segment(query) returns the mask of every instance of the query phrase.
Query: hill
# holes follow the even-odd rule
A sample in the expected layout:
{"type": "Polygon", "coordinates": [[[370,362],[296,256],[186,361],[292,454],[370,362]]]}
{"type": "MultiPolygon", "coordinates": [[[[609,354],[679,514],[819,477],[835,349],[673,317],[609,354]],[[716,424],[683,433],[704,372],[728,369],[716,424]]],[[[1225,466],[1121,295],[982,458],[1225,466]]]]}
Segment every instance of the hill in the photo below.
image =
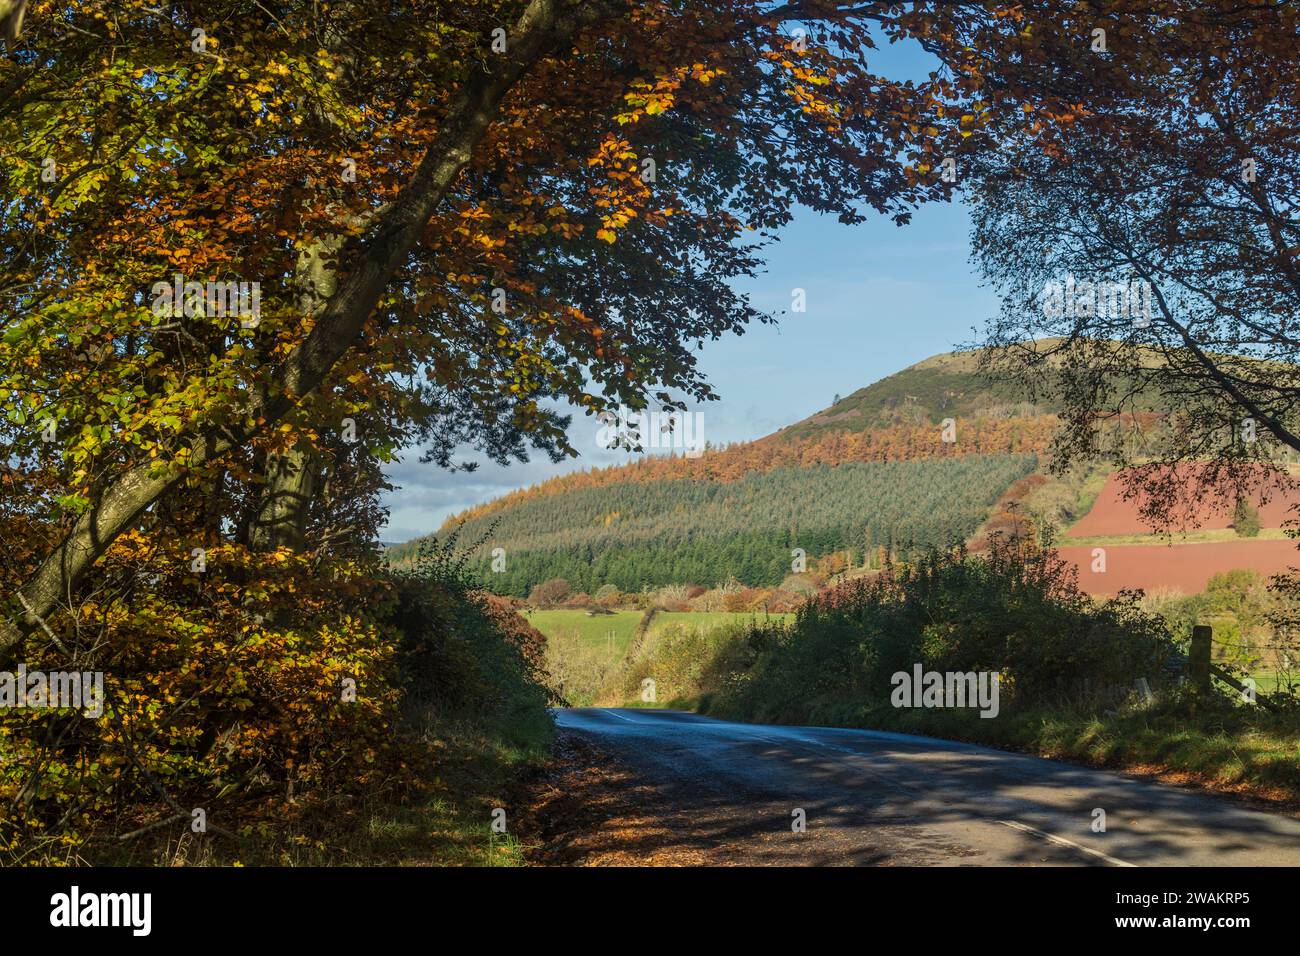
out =
{"type": "MultiPolygon", "coordinates": [[[[627,465],[576,472],[510,494],[454,517],[440,533],[459,527],[459,543],[479,545],[473,556],[477,574],[496,593],[522,595],[540,581],[562,576],[577,590],[592,592],[607,582],[625,591],[685,582],[714,587],[731,579],[753,586],[777,584],[793,570],[801,548],[809,560],[838,551],[852,564],[875,566],[887,558],[968,538],[1010,484],[1036,470],[1056,422],[1048,410],[1019,400],[1006,386],[983,383],[976,369],[976,355],[958,353],[936,356],[871,385],[810,418],[756,441],[708,451],[699,457],[649,456],[627,465]],[[956,433],[944,436],[940,422],[957,417],[956,433]],[[492,570],[492,550],[503,560],[492,570]]],[[[400,565],[414,557],[420,539],[387,549],[390,562],[400,565]]]]}
{"type": "MultiPolygon", "coordinates": [[[[712,588],[733,580],[750,587],[779,585],[798,565],[801,551],[812,569],[817,559],[835,554],[836,566],[859,574],[923,549],[1028,527],[1022,515],[1069,529],[1062,545],[1081,545],[1093,535],[1117,533],[1109,527],[1122,511],[1123,532],[1141,536],[1127,545],[1151,545],[1135,522],[1136,504],[1119,507],[1115,480],[1093,469],[1050,479],[1041,474],[1060,408],[1049,401],[1030,401],[1006,379],[991,379],[980,372],[978,352],[939,354],[877,381],[807,418],[755,441],[707,451],[699,457],[651,455],[626,465],[574,472],[480,505],[448,521],[440,535],[458,529],[460,546],[476,545],[471,561],[479,580],[496,593],[523,596],[539,582],[562,577],[577,592],[593,593],[606,583],[628,592],[683,582],[712,588]]],[[[1260,570],[1272,571],[1280,558],[1262,541],[1223,549],[1224,561],[1262,559],[1260,570]]],[[[1084,589],[1111,594],[1122,575],[1080,574],[1084,589]]],[[[411,560],[421,543],[418,539],[387,549],[388,560],[398,566],[411,560]]],[[[1075,548],[1067,556],[1082,569],[1090,552],[1075,548]]],[[[1148,573],[1159,565],[1160,555],[1144,552],[1148,573]]],[[[1134,407],[1159,413],[1154,402],[1141,400],[1134,407]]]]}

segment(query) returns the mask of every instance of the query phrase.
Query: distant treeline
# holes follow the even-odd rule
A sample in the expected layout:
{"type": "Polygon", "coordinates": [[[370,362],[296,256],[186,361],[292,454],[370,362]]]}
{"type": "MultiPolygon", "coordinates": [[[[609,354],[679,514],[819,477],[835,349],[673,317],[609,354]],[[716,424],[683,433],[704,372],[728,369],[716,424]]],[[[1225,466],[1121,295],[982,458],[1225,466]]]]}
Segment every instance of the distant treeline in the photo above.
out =
{"type": "MultiPolygon", "coordinates": [[[[607,582],[626,592],[686,582],[712,587],[733,579],[750,586],[776,586],[791,570],[793,548],[803,549],[809,559],[834,552],[849,552],[855,564],[886,549],[898,557],[966,538],[977,528],[989,508],[1012,482],[1034,470],[1038,460],[1031,454],[781,468],[729,482],[680,480],[623,483],[577,490],[565,495],[529,499],[494,514],[467,521],[458,532],[461,546],[478,545],[471,562],[476,578],[495,593],[525,596],[536,583],[553,578],[567,579],[573,590],[591,592],[607,582]]],[[[389,550],[389,561],[400,564],[416,552],[417,541],[389,550]]]]}

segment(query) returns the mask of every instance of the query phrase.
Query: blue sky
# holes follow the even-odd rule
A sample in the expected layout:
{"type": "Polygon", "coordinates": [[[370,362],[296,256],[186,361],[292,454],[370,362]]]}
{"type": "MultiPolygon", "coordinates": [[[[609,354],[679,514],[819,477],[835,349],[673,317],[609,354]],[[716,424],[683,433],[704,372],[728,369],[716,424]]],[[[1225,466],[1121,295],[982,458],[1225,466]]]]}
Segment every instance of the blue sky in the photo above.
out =
{"type": "MultiPolygon", "coordinates": [[[[909,225],[901,228],[882,216],[853,227],[804,209],[768,250],[766,272],[740,286],[762,312],[786,312],[779,325],[753,327],[742,336],[707,343],[699,361],[721,400],[701,405],[704,438],[716,444],[756,439],[829,406],[836,394],[844,395],[929,356],[970,341],[998,307],[993,291],[980,287],[969,263],[969,217],[962,204],[921,207],[909,225]],[[792,289],[806,290],[807,312],[790,314],[792,289]]],[[[451,513],[565,472],[627,461],[631,454],[598,448],[594,419],[575,415],[569,438],[582,457],[556,465],[542,458],[504,468],[484,461],[476,472],[451,474],[420,462],[415,448],[387,470],[390,481],[402,487],[384,498],[391,515],[381,539],[394,543],[436,530],[451,513]]],[[[921,80],[928,68],[928,58],[913,46],[886,45],[876,54],[874,67],[895,78],[921,80]]]]}
{"type": "MultiPolygon", "coordinates": [[[[721,399],[691,408],[703,412],[704,438],[716,444],[756,439],[829,406],[835,394],[844,395],[929,356],[970,341],[998,307],[993,291],[980,287],[969,263],[969,219],[962,205],[936,205],[920,209],[910,225],[901,228],[880,217],[852,228],[805,210],[769,250],[767,272],[741,286],[763,312],[789,310],[793,288],[806,289],[807,312],[786,314],[778,325],[753,327],[742,336],[707,343],[699,361],[721,399]]],[[[394,543],[436,530],[449,514],[564,472],[625,461],[632,455],[597,447],[594,420],[575,414],[570,435],[582,458],[554,465],[544,458],[506,468],[483,462],[475,473],[452,474],[419,462],[416,450],[388,469],[390,480],[402,487],[385,498],[391,519],[381,538],[394,543]]]]}

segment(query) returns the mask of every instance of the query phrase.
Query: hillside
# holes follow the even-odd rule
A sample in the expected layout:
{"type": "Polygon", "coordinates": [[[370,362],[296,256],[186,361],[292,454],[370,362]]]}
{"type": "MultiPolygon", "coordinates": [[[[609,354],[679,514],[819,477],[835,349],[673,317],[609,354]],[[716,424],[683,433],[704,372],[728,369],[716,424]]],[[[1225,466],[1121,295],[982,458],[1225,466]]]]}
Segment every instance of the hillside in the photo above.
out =
{"type": "Polygon", "coordinates": [[[590,592],[609,582],[625,592],[684,582],[716,587],[731,578],[752,586],[777,584],[791,571],[795,548],[802,548],[809,558],[845,550],[854,563],[883,561],[883,550],[896,555],[967,538],[1006,485],[1036,468],[1033,455],[989,455],[939,460],[847,463],[837,466],[784,467],[731,482],[678,480],[615,484],[533,499],[489,517],[466,522],[462,534],[472,543],[492,530],[485,547],[504,549],[505,569],[493,573],[484,554],[483,579],[498,593],[524,595],[533,584],[555,577],[564,578],[577,590],[590,592]]]}
{"type": "MultiPolygon", "coordinates": [[[[811,416],[756,441],[708,451],[699,457],[651,455],[626,465],[575,472],[477,506],[447,522],[441,534],[459,528],[459,545],[478,545],[471,559],[476,576],[496,593],[524,596],[540,581],[563,577],[576,592],[593,593],[606,583],[628,592],[683,582],[713,588],[733,579],[746,587],[776,586],[791,572],[796,549],[803,549],[811,570],[819,558],[837,553],[853,574],[867,572],[889,559],[999,531],[1028,530],[1022,515],[1068,529],[1061,542],[1086,591],[1112,593],[1121,586],[1202,581],[1199,576],[1157,574],[1164,561],[1181,555],[1144,549],[1165,544],[1137,522],[1136,503],[1120,505],[1115,480],[1090,469],[1047,479],[1042,468],[1057,421],[1054,405],[1027,401],[1005,380],[992,381],[979,372],[979,353],[939,354],[869,385],[811,416]],[[1142,547],[1135,573],[1115,573],[1129,564],[1129,552],[1116,551],[1117,570],[1103,577],[1090,572],[1091,544],[1142,547]],[[1090,542],[1093,536],[1117,533],[1117,528],[1136,540],[1090,542]],[[944,441],[943,420],[955,420],[955,441],[944,441]]],[[[1224,561],[1273,572],[1287,556],[1275,540],[1198,549],[1196,565],[1217,570],[1224,561]]],[[[398,566],[413,559],[420,539],[387,549],[387,557],[398,566]]],[[[1264,511],[1268,528],[1278,527],[1281,511],[1295,502],[1281,495],[1264,511]]],[[[1208,527],[1227,528],[1223,518],[1208,527]]]]}
{"type": "MultiPolygon", "coordinates": [[[[708,451],[698,458],[649,456],[627,465],[572,473],[484,504],[448,521],[443,534],[458,526],[461,545],[482,543],[473,557],[477,574],[496,593],[522,595],[542,580],[562,576],[577,590],[592,592],[607,582],[627,591],[685,581],[710,587],[734,579],[753,586],[778,584],[791,571],[793,549],[802,548],[810,561],[840,551],[854,564],[877,565],[886,557],[965,539],[977,529],[1008,486],[1036,470],[1056,423],[1053,415],[979,379],[974,354],[938,355],[871,385],[810,418],[756,441],[708,451]],[[955,442],[944,442],[939,423],[948,416],[960,419],[955,442]],[[492,550],[503,549],[505,569],[491,570],[492,550]]],[[[399,565],[413,558],[419,539],[387,549],[390,562],[399,565]]]]}
{"type": "Polygon", "coordinates": [[[826,409],[802,421],[782,429],[773,436],[784,441],[797,441],[836,432],[862,432],[898,425],[937,424],[945,417],[965,419],[1019,417],[1030,417],[1056,412],[1056,407],[1026,402],[1024,396],[1005,382],[990,381],[978,372],[979,353],[967,352],[936,355],[858,390],[826,409]]]}

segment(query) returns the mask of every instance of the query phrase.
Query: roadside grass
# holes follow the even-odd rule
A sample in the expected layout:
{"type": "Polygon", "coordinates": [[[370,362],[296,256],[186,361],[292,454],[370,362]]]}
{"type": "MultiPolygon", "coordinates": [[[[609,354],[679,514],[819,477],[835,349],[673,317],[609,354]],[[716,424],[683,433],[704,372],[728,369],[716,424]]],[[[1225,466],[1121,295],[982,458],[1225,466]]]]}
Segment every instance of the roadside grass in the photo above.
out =
{"type": "Polygon", "coordinates": [[[727,648],[734,646],[736,636],[746,628],[762,620],[784,623],[795,616],[787,614],[765,616],[747,612],[658,612],[633,654],[618,670],[610,674],[597,696],[597,701],[604,705],[656,708],[692,709],[695,701],[721,678],[722,668],[728,666],[727,648]],[[647,687],[654,689],[647,700],[647,687]]]}
{"type": "MultiPolygon", "coordinates": [[[[647,615],[636,611],[618,611],[611,615],[588,616],[584,610],[534,610],[527,615],[527,620],[547,637],[547,666],[560,695],[572,706],[615,705],[658,707],[687,703],[692,699],[698,674],[691,672],[695,661],[705,662],[712,658],[720,634],[764,618],[754,612],[654,612],[639,644],[634,645],[637,629],[647,615]],[[656,682],[655,701],[641,701],[641,682],[648,677],[656,682]]],[[[785,621],[794,615],[776,614],[769,618],[785,621]]]]}
{"type": "Polygon", "coordinates": [[[1188,779],[1215,790],[1250,793],[1273,801],[1300,801],[1300,728],[1293,714],[1272,714],[1259,708],[1220,700],[1188,711],[1188,701],[1160,700],[1150,706],[1130,705],[1103,712],[1046,709],[1004,710],[997,718],[981,718],[976,711],[960,709],[920,709],[854,705],[846,701],[831,705],[810,701],[808,714],[745,715],[721,706],[706,695],[689,702],[693,710],[725,719],[745,719],[794,724],[812,723],[898,732],[962,741],[1094,766],[1188,779]]]}
{"type": "Polygon", "coordinates": [[[1067,531],[1056,544],[1063,547],[1098,546],[1193,544],[1249,540],[1282,540],[1289,537],[1284,528],[1262,528],[1258,535],[1249,539],[1241,539],[1232,528],[1224,529],[1201,529],[1181,532],[1090,536],[1073,536],[1067,531]]]}
{"type": "Polygon", "coordinates": [[[1103,766],[1185,774],[1208,786],[1226,790],[1245,789],[1274,798],[1300,799],[1300,737],[1294,717],[1272,715],[1251,707],[1228,704],[1189,715],[1164,708],[1123,710],[1103,715],[1036,712],[1009,715],[1004,728],[979,728],[980,718],[967,715],[953,727],[967,739],[1030,751],[1045,757],[1072,760],[1103,766]]]}
{"type": "Polygon", "coordinates": [[[636,611],[617,611],[611,614],[589,616],[584,610],[534,610],[525,615],[528,622],[545,635],[547,667],[556,690],[572,706],[588,706],[595,702],[596,696],[611,674],[618,669],[630,647],[643,614],[636,611]]]}
{"type": "Polygon", "coordinates": [[[650,628],[650,635],[661,633],[669,627],[683,627],[698,631],[711,631],[723,627],[730,627],[740,623],[748,623],[764,618],[784,622],[792,619],[796,615],[789,613],[762,614],[754,612],[659,611],[650,628]]]}

